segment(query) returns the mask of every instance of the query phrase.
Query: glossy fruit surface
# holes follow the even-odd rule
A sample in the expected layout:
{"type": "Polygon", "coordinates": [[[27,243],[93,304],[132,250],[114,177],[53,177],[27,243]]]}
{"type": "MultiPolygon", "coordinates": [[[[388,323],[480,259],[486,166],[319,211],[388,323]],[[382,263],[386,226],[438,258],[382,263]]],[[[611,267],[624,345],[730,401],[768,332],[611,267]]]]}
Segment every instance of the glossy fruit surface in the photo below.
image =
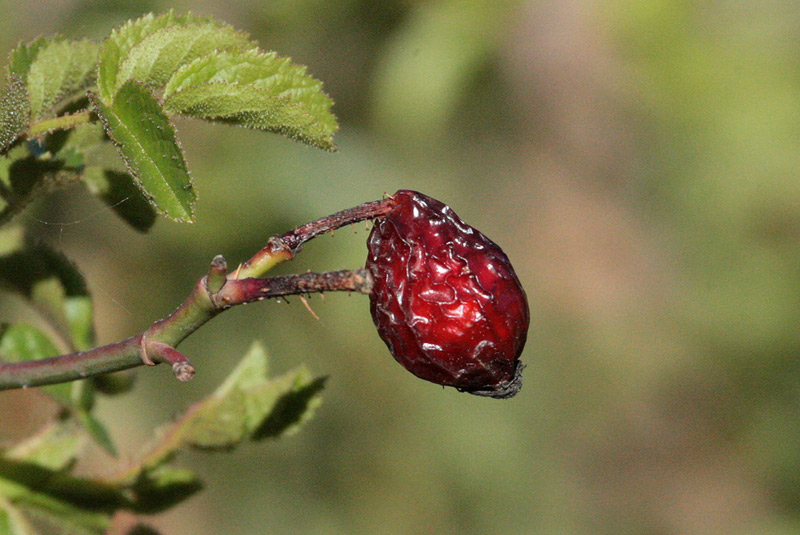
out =
{"type": "Polygon", "coordinates": [[[380,335],[397,361],[419,378],[475,394],[500,398],[511,397],[520,390],[522,364],[518,361],[526,339],[529,322],[529,312],[525,293],[507,257],[497,245],[477,230],[463,222],[449,206],[418,192],[401,189],[392,197],[393,209],[383,218],[376,220],[368,241],[369,253],[366,266],[373,278],[374,285],[370,297],[372,317],[380,335]]]}

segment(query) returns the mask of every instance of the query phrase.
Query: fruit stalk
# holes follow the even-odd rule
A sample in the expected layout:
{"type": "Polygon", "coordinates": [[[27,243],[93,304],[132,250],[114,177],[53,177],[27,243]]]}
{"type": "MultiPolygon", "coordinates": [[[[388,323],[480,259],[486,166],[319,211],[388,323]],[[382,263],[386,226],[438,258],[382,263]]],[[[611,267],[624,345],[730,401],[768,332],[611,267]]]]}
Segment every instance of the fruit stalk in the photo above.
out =
{"type": "Polygon", "coordinates": [[[270,238],[266,246],[247,261],[243,263],[235,274],[236,278],[243,278],[260,277],[278,263],[292,259],[301,249],[306,242],[322,234],[327,233],[345,226],[367,220],[375,219],[384,216],[393,208],[393,199],[389,197],[383,200],[368,202],[319,219],[296,228],[282,235],[270,238]]]}
{"type": "Polygon", "coordinates": [[[237,305],[277,297],[293,295],[302,295],[332,291],[344,291],[369,294],[372,286],[371,274],[365,269],[317,273],[312,272],[282,277],[228,280],[225,285],[213,298],[222,309],[237,305]]]}

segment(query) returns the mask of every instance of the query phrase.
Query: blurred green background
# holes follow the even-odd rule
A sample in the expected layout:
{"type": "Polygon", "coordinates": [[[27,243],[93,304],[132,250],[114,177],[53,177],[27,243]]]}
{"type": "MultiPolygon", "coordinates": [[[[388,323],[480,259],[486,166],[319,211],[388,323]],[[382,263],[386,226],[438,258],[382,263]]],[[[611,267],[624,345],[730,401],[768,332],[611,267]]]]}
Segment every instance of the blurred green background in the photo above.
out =
{"type": "MultiPolygon", "coordinates": [[[[800,532],[800,58],[800,11],[793,2],[720,0],[716,2],[646,1],[339,0],[83,2],[56,0],[2,4],[0,51],[41,34],[101,37],[128,18],[173,8],[217,17],[250,33],[265,47],[292,57],[325,82],[342,125],[336,154],[321,153],[276,136],[183,120],[177,124],[200,197],[194,226],[159,221],[149,235],[138,235],[77,187],[26,211],[26,223],[67,254],[85,271],[97,303],[99,339],[105,344],[139,332],[177,306],[216,253],[235,263],[252,255],[271,234],[406,187],[420,190],[450,204],[461,216],[504,247],[528,292],[533,321],[523,360],[528,364],[523,391],[509,402],[473,397],[417,380],[395,363],[372,327],[365,296],[332,295],[310,300],[319,322],[298,301],[252,305],[223,314],[180,346],[199,368],[194,382],[178,385],[166,368],[140,370],[133,394],[100,402],[99,410],[127,457],[134,456],[155,426],[215,387],[255,338],[265,341],[276,373],[304,361],[315,373],[330,375],[322,408],[300,433],[279,442],[251,445],[229,454],[188,454],[180,459],[203,475],[209,488],[176,509],[150,520],[166,534],[642,534],[792,534],[800,532]]],[[[283,273],[359,267],[364,263],[366,230],[359,226],[312,242],[283,273]]],[[[0,439],[31,430],[42,417],[35,392],[0,395],[0,439]]],[[[97,451],[85,470],[102,473],[106,460],[97,451]]]]}

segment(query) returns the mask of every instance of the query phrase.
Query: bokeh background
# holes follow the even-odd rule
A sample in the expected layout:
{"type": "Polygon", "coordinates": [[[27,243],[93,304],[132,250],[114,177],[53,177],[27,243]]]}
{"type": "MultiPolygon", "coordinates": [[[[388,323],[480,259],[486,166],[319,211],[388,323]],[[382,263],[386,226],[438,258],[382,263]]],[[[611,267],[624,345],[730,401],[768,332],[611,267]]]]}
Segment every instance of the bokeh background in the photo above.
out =
{"type": "MultiPolygon", "coordinates": [[[[98,332],[103,344],[131,336],[174,309],[219,252],[234,263],[250,256],[271,234],[403,188],[418,189],[445,202],[506,249],[527,291],[532,311],[524,389],[509,402],[473,397],[417,380],[395,363],[372,327],[365,296],[331,295],[310,300],[319,322],[299,303],[262,303],[227,312],[180,346],[194,358],[199,374],[191,384],[177,384],[165,368],[141,370],[133,394],[100,402],[99,410],[128,458],[136,454],[154,427],[215,387],[255,338],[265,341],[276,373],[304,362],[316,373],[330,376],[323,404],[312,421],[295,436],[222,454],[188,453],[180,461],[202,473],[208,489],[167,514],[147,519],[166,534],[615,534],[792,534],[800,532],[800,104],[800,10],[792,1],[573,0],[339,0],[82,2],[65,0],[21,3],[1,1],[0,51],[41,34],[101,37],[128,18],[172,8],[215,16],[251,33],[264,47],[290,56],[324,81],[342,125],[336,154],[321,153],[276,136],[188,121],[177,123],[200,196],[194,226],[159,221],[149,235],[138,235],[77,187],[26,211],[27,224],[78,262],[89,280],[98,308],[98,332]]],[[[316,240],[282,273],[362,266],[367,230],[359,226],[316,240]]],[[[46,409],[33,392],[0,395],[0,439],[32,430],[46,409]]],[[[94,471],[108,462],[95,453],[94,471]]]]}

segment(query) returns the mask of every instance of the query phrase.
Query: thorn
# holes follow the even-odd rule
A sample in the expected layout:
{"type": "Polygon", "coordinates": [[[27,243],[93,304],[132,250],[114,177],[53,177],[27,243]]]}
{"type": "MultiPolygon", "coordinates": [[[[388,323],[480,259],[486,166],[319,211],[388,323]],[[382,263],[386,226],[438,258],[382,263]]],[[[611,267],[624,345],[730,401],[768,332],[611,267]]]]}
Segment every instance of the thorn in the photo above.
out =
{"type": "Polygon", "coordinates": [[[321,321],[319,317],[313,310],[310,306],[305,296],[301,295],[300,294],[300,298],[305,307],[308,311],[317,321],[321,321]]]}
{"type": "Polygon", "coordinates": [[[240,263],[233,274],[233,278],[234,280],[238,280],[239,278],[239,274],[242,267],[242,264],[240,263]]]}

